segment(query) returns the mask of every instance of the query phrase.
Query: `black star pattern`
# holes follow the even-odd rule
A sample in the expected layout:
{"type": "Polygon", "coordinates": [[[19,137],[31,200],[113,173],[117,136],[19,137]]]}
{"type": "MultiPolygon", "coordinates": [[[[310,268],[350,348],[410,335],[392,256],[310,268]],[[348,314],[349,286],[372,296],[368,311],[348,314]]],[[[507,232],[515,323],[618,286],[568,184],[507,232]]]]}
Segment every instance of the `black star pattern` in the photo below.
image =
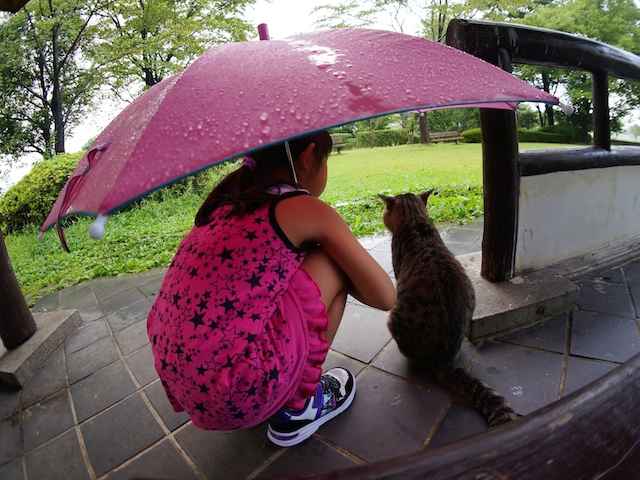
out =
{"type": "Polygon", "coordinates": [[[234,419],[244,419],[245,415],[242,411],[239,410],[233,415],[234,419]]]}
{"type": "Polygon", "coordinates": [[[200,313],[196,313],[190,320],[193,324],[196,329],[199,325],[203,325],[204,324],[203,319],[203,315],[200,313]]]}
{"type": "Polygon", "coordinates": [[[181,297],[178,292],[173,295],[173,302],[172,302],[174,306],[178,306],[178,302],[180,301],[181,297]]]}
{"type": "Polygon", "coordinates": [[[177,344],[175,353],[178,355],[179,355],[183,353],[183,349],[182,345],[178,345],[177,344]]]}
{"type": "Polygon", "coordinates": [[[232,358],[229,356],[227,356],[227,361],[223,366],[223,368],[232,368],[233,364],[232,362],[232,358]]]}
{"type": "Polygon", "coordinates": [[[206,409],[203,403],[197,402],[195,406],[196,410],[201,411],[199,412],[203,413],[207,410],[206,409]]]}
{"type": "Polygon", "coordinates": [[[277,368],[273,368],[269,373],[269,380],[275,380],[277,381],[279,377],[279,372],[277,368]]]}
{"type": "Polygon", "coordinates": [[[209,387],[205,384],[201,384],[200,386],[199,384],[200,392],[203,393],[208,393],[209,389],[209,387]]]}
{"type": "Polygon", "coordinates": [[[247,231],[245,239],[250,240],[250,241],[258,239],[257,238],[257,236],[255,232],[253,231],[247,231]]]}
{"type": "Polygon", "coordinates": [[[263,223],[264,221],[264,219],[260,217],[257,217],[255,220],[255,224],[259,225],[263,223]]]}
{"type": "Polygon", "coordinates": [[[211,321],[209,324],[209,326],[210,330],[214,331],[215,330],[218,328],[218,323],[215,321],[211,321]]]}
{"type": "Polygon", "coordinates": [[[250,318],[251,318],[252,321],[256,321],[260,320],[260,315],[256,313],[255,313],[253,314],[252,314],[250,318]]]}
{"type": "Polygon", "coordinates": [[[255,386],[256,385],[252,385],[248,391],[246,392],[248,396],[254,396],[257,394],[257,390],[255,386]]]}
{"type": "Polygon", "coordinates": [[[198,374],[200,375],[204,375],[205,371],[206,373],[208,369],[205,367],[201,365],[202,366],[197,367],[198,374]]]}
{"type": "Polygon", "coordinates": [[[264,264],[260,264],[258,267],[258,272],[261,273],[265,273],[266,269],[266,266],[264,264]]]}
{"type": "Polygon", "coordinates": [[[280,280],[284,280],[286,277],[286,273],[282,266],[278,266],[278,267],[275,271],[275,272],[278,276],[280,280]]]}
{"type": "Polygon", "coordinates": [[[225,247],[222,252],[218,255],[222,261],[231,260],[232,260],[232,254],[233,250],[228,249],[225,247]]]}
{"type": "Polygon", "coordinates": [[[255,341],[256,337],[256,335],[254,334],[247,334],[247,342],[249,343],[253,343],[255,341]]]}
{"type": "Polygon", "coordinates": [[[276,286],[272,283],[271,283],[267,286],[267,290],[270,292],[274,292],[273,291],[275,287],[276,286]]]}
{"type": "Polygon", "coordinates": [[[250,277],[247,281],[250,285],[252,289],[253,289],[260,286],[261,285],[260,283],[261,277],[258,277],[255,272],[253,272],[251,278],[250,277]]]}
{"type": "Polygon", "coordinates": [[[227,297],[224,302],[219,306],[221,306],[225,308],[225,313],[227,313],[231,310],[234,310],[235,308],[235,304],[234,306],[235,300],[230,299],[227,297]]]}
{"type": "Polygon", "coordinates": [[[197,308],[200,310],[206,310],[208,303],[207,302],[203,297],[200,302],[197,304],[197,308]]]}
{"type": "Polygon", "coordinates": [[[244,310],[240,309],[239,308],[236,312],[237,317],[239,318],[243,318],[245,314],[244,310]]]}
{"type": "Polygon", "coordinates": [[[192,361],[192,356],[191,354],[187,354],[185,357],[185,360],[187,363],[191,363],[192,361]]]}
{"type": "Polygon", "coordinates": [[[203,299],[209,300],[211,296],[211,291],[205,291],[202,296],[203,299]]]}
{"type": "Polygon", "coordinates": [[[166,359],[161,359],[161,369],[165,370],[168,366],[168,361],[167,363],[166,359]]]}

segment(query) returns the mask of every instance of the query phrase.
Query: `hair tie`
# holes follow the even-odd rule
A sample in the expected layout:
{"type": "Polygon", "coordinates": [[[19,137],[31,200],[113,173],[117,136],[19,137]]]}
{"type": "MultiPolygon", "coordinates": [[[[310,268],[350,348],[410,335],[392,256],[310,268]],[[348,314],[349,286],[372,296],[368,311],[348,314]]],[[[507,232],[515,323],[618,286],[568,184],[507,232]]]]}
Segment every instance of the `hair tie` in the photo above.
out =
{"type": "Polygon", "coordinates": [[[256,166],[256,163],[254,159],[248,156],[245,156],[243,160],[242,166],[243,166],[250,170],[254,170],[256,166]]]}

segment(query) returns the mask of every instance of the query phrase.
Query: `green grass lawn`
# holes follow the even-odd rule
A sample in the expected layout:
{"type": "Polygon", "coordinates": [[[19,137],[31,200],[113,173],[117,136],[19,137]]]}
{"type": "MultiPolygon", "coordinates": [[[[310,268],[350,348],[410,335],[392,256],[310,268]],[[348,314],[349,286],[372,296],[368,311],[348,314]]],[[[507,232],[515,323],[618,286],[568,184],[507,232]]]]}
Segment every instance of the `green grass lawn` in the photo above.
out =
{"type": "MultiPolygon", "coordinates": [[[[89,239],[87,229],[92,220],[83,218],[65,230],[71,253],[67,254],[62,251],[54,231],[48,232],[42,241],[38,241],[36,227],[6,237],[6,241],[13,265],[25,294],[31,303],[48,293],[92,278],[144,271],[154,267],[168,265],[181,239],[193,224],[193,217],[205,194],[188,190],[180,195],[160,195],[110,219],[107,226],[105,238],[98,242],[89,239]]],[[[381,221],[382,203],[376,196],[380,192],[393,194],[408,191],[416,192],[431,187],[438,188],[439,194],[430,200],[430,213],[436,221],[465,223],[482,214],[482,189],[481,146],[477,144],[440,144],[431,146],[411,145],[347,151],[330,157],[328,186],[323,198],[338,209],[358,237],[380,232],[384,229],[381,221]]],[[[522,144],[520,149],[554,147],[559,145],[522,144]]]]}

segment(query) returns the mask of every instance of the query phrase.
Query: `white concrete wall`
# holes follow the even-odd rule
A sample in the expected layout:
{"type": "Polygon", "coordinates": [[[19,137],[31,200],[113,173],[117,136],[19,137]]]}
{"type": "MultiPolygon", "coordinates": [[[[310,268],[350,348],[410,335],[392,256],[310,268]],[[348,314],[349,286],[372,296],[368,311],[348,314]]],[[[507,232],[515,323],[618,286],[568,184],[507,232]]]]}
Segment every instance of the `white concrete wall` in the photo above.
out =
{"type": "Polygon", "coordinates": [[[640,166],[621,166],[606,168],[554,173],[521,178],[518,234],[516,250],[516,272],[544,267],[565,259],[588,253],[599,248],[625,240],[640,233],[640,166]]]}

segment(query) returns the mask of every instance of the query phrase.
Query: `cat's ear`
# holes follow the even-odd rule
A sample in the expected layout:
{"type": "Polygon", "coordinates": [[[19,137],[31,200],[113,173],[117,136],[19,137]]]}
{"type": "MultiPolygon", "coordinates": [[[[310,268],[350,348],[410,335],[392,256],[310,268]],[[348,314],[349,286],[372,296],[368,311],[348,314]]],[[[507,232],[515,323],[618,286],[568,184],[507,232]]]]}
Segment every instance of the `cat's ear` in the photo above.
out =
{"type": "Polygon", "coordinates": [[[426,206],[429,198],[435,192],[434,189],[430,189],[420,194],[419,195],[420,198],[426,206]]]}
{"type": "Polygon", "coordinates": [[[395,197],[382,194],[378,194],[378,196],[385,204],[387,208],[387,209],[391,209],[395,202],[395,197]]]}

